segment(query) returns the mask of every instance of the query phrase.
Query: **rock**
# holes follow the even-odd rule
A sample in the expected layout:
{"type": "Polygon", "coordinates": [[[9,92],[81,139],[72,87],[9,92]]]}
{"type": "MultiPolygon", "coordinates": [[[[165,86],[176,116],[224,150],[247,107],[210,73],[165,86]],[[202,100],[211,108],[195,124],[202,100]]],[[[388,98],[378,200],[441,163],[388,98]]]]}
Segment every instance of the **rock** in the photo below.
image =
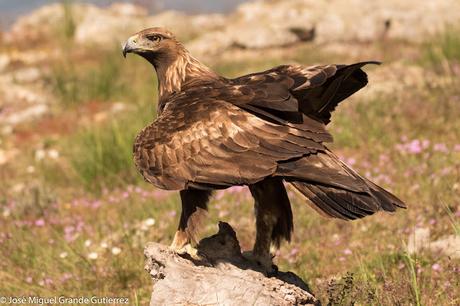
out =
{"type": "Polygon", "coordinates": [[[187,256],[180,256],[170,251],[168,247],[155,243],[149,243],[146,247],[144,252],[146,259],[145,269],[152,278],[154,285],[150,305],[320,305],[319,301],[310,293],[307,284],[294,274],[290,272],[277,272],[273,277],[267,277],[259,271],[258,267],[245,259],[242,255],[236,235],[230,225],[220,222],[219,227],[219,232],[212,236],[201,240],[198,246],[198,254],[202,256],[204,260],[194,260],[187,256]]]}
{"type": "Polygon", "coordinates": [[[116,14],[111,10],[97,9],[99,10],[92,10],[86,14],[84,18],[78,23],[75,36],[75,40],[78,44],[89,45],[106,46],[113,47],[113,43],[119,43],[125,40],[129,36],[142,29],[155,26],[161,26],[169,29],[179,37],[183,41],[195,36],[209,29],[213,30],[221,25],[224,21],[223,17],[217,14],[207,15],[190,16],[176,11],[166,11],[154,16],[141,15],[134,17],[130,15],[124,15],[116,14]],[[103,37],[99,36],[101,32],[104,33],[103,37]]]}
{"type": "Polygon", "coordinates": [[[435,83],[439,82],[439,78],[431,72],[419,66],[407,64],[400,62],[393,62],[388,64],[384,63],[377,67],[375,67],[369,75],[369,85],[364,88],[361,93],[362,97],[366,97],[368,99],[375,97],[386,95],[390,95],[402,92],[409,89],[412,90],[419,90],[421,91],[425,89],[427,80],[431,80],[435,83]]]}
{"type": "Polygon", "coordinates": [[[450,235],[435,241],[430,241],[430,230],[427,228],[416,228],[413,234],[409,236],[408,244],[407,245],[407,250],[409,254],[414,254],[423,250],[427,250],[433,253],[440,254],[451,257],[456,259],[460,258],[460,236],[456,235],[450,235]]]}
{"type": "Polygon", "coordinates": [[[108,7],[108,10],[119,16],[139,17],[143,17],[148,16],[148,10],[143,7],[129,3],[113,3],[112,5],[108,7]]]}
{"type": "Polygon", "coordinates": [[[300,31],[306,33],[314,29],[314,41],[318,43],[351,42],[367,42],[391,38],[413,42],[423,42],[427,36],[434,35],[445,30],[447,25],[458,25],[460,18],[460,2],[456,0],[422,0],[418,1],[380,0],[371,1],[361,0],[346,1],[342,0],[321,1],[311,0],[281,0],[263,1],[259,0],[241,4],[233,14],[229,16],[226,26],[222,29],[211,33],[207,33],[192,43],[193,49],[202,51],[208,46],[207,54],[217,54],[230,46],[236,45],[246,48],[258,48],[281,47],[302,41],[302,35],[294,35],[300,31]]]}
{"type": "Polygon", "coordinates": [[[431,251],[437,253],[441,253],[452,258],[459,259],[460,259],[460,236],[456,235],[452,235],[448,236],[430,243],[429,247],[431,251]]]}
{"type": "Polygon", "coordinates": [[[18,111],[16,111],[8,116],[7,116],[2,120],[2,124],[15,125],[16,125],[23,122],[32,120],[40,117],[48,112],[49,108],[46,104],[37,104],[18,111]]]}
{"type": "MultiPolygon", "coordinates": [[[[129,35],[147,26],[146,17],[147,14],[142,9],[131,4],[115,4],[107,9],[104,9],[93,6],[88,6],[85,12],[76,23],[76,27],[74,39],[76,43],[86,45],[95,45],[104,47],[112,48],[114,44],[118,44],[129,35]]],[[[75,8],[80,5],[74,5],[75,8]]]]}
{"type": "Polygon", "coordinates": [[[426,37],[444,31],[448,25],[458,25],[460,18],[460,2],[456,0],[410,0],[406,1],[392,0],[354,0],[350,1],[340,0],[321,1],[311,0],[277,0],[265,1],[260,0],[243,3],[231,14],[226,16],[218,14],[196,15],[189,15],[175,11],[166,11],[151,17],[145,8],[130,3],[116,3],[104,9],[90,4],[75,3],[66,8],[61,4],[46,5],[26,16],[21,17],[4,36],[4,42],[14,42],[19,45],[55,40],[57,32],[69,21],[75,24],[75,41],[80,44],[113,47],[114,42],[119,43],[129,35],[143,28],[154,26],[164,26],[176,33],[181,40],[196,39],[189,47],[202,53],[217,54],[232,46],[247,48],[262,48],[281,47],[307,40],[313,40],[319,43],[346,42],[366,42],[390,38],[415,42],[425,41],[426,37]]]}
{"type": "Polygon", "coordinates": [[[115,3],[108,7],[104,8],[89,4],[75,3],[69,6],[56,3],[54,4],[46,5],[25,16],[20,17],[13,25],[10,31],[6,33],[4,39],[6,43],[18,46],[26,46],[44,44],[55,43],[66,24],[76,27],[73,31],[73,38],[77,44],[110,48],[123,41],[130,35],[144,28],[155,26],[164,26],[176,33],[182,40],[194,37],[206,31],[212,31],[222,27],[227,19],[221,14],[197,15],[189,15],[174,11],[167,11],[150,17],[147,10],[140,6],[128,3],[115,3]]]}
{"type": "Polygon", "coordinates": [[[417,228],[413,231],[415,232],[409,236],[409,238],[407,246],[407,250],[409,254],[414,254],[428,246],[430,241],[430,230],[427,228],[417,228]]]}
{"type": "Polygon", "coordinates": [[[32,43],[36,43],[46,38],[50,38],[56,29],[56,25],[60,24],[64,15],[64,11],[62,5],[56,3],[56,4],[47,5],[40,8],[27,15],[19,17],[8,32],[4,33],[4,39],[5,43],[18,45],[19,46],[26,46],[32,43]]]}
{"type": "Polygon", "coordinates": [[[40,71],[36,68],[30,67],[13,71],[13,72],[0,75],[0,126],[4,132],[4,128],[11,129],[11,127],[24,122],[33,120],[38,118],[45,114],[49,111],[49,105],[52,99],[47,92],[46,94],[39,85],[41,76],[40,71]]]}

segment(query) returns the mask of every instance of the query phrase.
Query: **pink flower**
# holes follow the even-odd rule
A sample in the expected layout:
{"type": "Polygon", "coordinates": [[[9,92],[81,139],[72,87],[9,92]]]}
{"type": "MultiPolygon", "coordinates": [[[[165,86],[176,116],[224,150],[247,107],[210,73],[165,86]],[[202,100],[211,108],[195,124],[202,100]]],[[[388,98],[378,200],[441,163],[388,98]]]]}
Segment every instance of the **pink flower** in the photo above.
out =
{"type": "Polygon", "coordinates": [[[459,152],[460,152],[460,144],[456,144],[453,148],[454,151],[459,152]]]}
{"type": "Polygon", "coordinates": [[[352,157],[347,159],[347,163],[351,166],[355,165],[356,163],[356,159],[352,157]]]}
{"type": "Polygon", "coordinates": [[[379,161],[383,163],[389,161],[390,158],[389,157],[387,154],[381,154],[379,157],[379,161]]]}
{"type": "Polygon", "coordinates": [[[293,247],[295,248],[291,249],[290,254],[290,256],[294,256],[298,254],[299,253],[299,249],[297,247],[293,247]]]}
{"type": "Polygon", "coordinates": [[[444,176],[445,175],[447,175],[451,172],[452,168],[450,167],[443,167],[445,168],[441,169],[440,173],[444,176]]]}
{"type": "Polygon", "coordinates": [[[232,193],[239,193],[247,191],[245,190],[247,189],[243,186],[234,186],[228,189],[228,191],[232,193]]]}
{"type": "Polygon", "coordinates": [[[426,140],[422,140],[422,145],[423,149],[427,149],[429,147],[430,143],[430,141],[425,139],[426,140]]]}
{"type": "Polygon", "coordinates": [[[50,286],[54,283],[52,279],[48,277],[47,277],[43,279],[42,284],[46,286],[50,286]]]}
{"type": "Polygon", "coordinates": [[[436,263],[432,265],[432,270],[438,272],[439,270],[440,272],[442,268],[440,264],[436,263]]]}
{"type": "Polygon", "coordinates": [[[168,216],[171,217],[175,217],[177,214],[178,213],[174,210],[172,210],[168,212],[168,216]]]}
{"type": "Polygon", "coordinates": [[[422,147],[420,141],[417,139],[410,142],[411,143],[406,144],[406,148],[407,152],[414,154],[417,154],[422,152],[422,147]]]}
{"type": "Polygon", "coordinates": [[[225,191],[223,190],[219,190],[216,194],[215,198],[217,201],[220,200],[224,197],[225,193],[225,191]]]}
{"type": "Polygon", "coordinates": [[[458,209],[455,214],[456,217],[460,217],[460,209],[458,209]]]}
{"type": "Polygon", "coordinates": [[[66,273],[63,274],[60,279],[62,281],[60,282],[64,282],[68,281],[68,280],[73,278],[72,274],[66,272],[66,273]]]}
{"type": "Polygon", "coordinates": [[[351,255],[352,253],[352,251],[351,250],[347,248],[348,249],[346,249],[342,252],[346,255],[351,255]]]}
{"type": "Polygon", "coordinates": [[[136,186],[134,190],[136,193],[140,193],[144,190],[143,189],[137,186],[137,188],[136,186]]]}
{"type": "Polygon", "coordinates": [[[435,145],[434,143],[433,150],[438,152],[447,153],[449,151],[446,145],[447,144],[441,143],[436,143],[435,145]]]}
{"type": "Polygon", "coordinates": [[[30,284],[30,282],[31,284],[33,280],[32,277],[28,276],[25,280],[26,282],[30,284]]]}
{"type": "Polygon", "coordinates": [[[99,200],[95,200],[97,201],[93,201],[91,204],[91,207],[94,209],[96,209],[100,207],[101,205],[101,201],[99,200]]]}
{"type": "Polygon", "coordinates": [[[39,220],[38,218],[35,222],[35,224],[37,227],[41,227],[45,226],[45,222],[41,217],[39,220]]]}

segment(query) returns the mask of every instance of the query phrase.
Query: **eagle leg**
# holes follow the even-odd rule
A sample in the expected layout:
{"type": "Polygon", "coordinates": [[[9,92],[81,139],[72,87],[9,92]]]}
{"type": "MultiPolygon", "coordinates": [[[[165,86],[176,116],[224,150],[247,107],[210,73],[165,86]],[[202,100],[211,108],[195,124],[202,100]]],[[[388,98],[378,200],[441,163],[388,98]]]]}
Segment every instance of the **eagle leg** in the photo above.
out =
{"type": "Polygon", "coordinates": [[[202,220],[205,215],[211,191],[207,190],[189,189],[180,191],[180,195],[182,204],[182,209],[178,229],[175,234],[173,241],[170,247],[173,251],[179,254],[188,254],[195,259],[199,259],[196,249],[192,247],[192,242],[197,243],[196,235],[202,220]]]}
{"type": "Polygon", "coordinates": [[[259,264],[267,273],[272,273],[278,269],[272,263],[272,256],[270,253],[270,247],[272,243],[278,248],[282,239],[289,240],[293,229],[292,214],[290,203],[283,182],[280,178],[271,177],[257,183],[249,186],[251,193],[255,200],[256,230],[256,238],[253,250],[252,252],[246,253],[245,257],[259,264]]]}

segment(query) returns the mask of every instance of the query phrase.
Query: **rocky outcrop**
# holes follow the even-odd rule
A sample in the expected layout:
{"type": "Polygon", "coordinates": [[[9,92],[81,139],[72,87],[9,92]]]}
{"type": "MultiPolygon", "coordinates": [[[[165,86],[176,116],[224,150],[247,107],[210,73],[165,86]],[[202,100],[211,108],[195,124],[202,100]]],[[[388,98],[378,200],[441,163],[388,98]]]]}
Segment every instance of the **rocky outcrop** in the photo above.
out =
{"type": "MultiPolygon", "coordinates": [[[[40,69],[33,67],[27,67],[9,72],[1,73],[1,66],[0,68],[0,133],[8,133],[12,127],[18,124],[38,118],[45,114],[49,111],[49,104],[53,99],[49,93],[43,88],[41,80],[42,77],[40,69]]],[[[12,57],[5,56],[5,67],[12,61],[12,57]]]]}
{"type": "Polygon", "coordinates": [[[183,41],[207,31],[213,31],[223,26],[226,20],[223,16],[218,14],[198,15],[189,15],[174,11],[168,11],[152,16],[148,15],[147,10],[137,5],[125,3],[116,3],[106,8],[102,8],[89,4],[80,4],[64,5],[57,3],[44,6],[28,15],[19,18],[5,35],[4,40],[8,44],[20,45],[24,43],[30,44],[49,43],[56,40],[61,35],[67,35],[79,45],[83,45],[113,48],[113,44],[118,44],[128,36],[144,28],[155,26],[163,26],[178,34],[183,41]],[[69,33],[62,33],[67,26],[69,33]]]}
{"type": "Polygon", "coordinates": [[[417,1],[381,0],[370,1],[364,0],[333,0],[327,1],[305,0],[276,0],[264,1],[260,0],[243,3],[232,13],[228,15],[213,14],[201,15],[189,15],[174,11],[168,11],[152,16],[143,8],[132,4],[113,4],[105,9],[89,4],[75,4],[71,6],[56,4],[45,6],[24,17],[19,18],[10,31],[5,34],[5,41],[18,43],[54,39],[57,31],[70,22],[74,39],[78,44],[114,47],[113,43],[119,43],[129,35],[143,28],[154,26],[164,26],[176,33],[182,41],[194,39],[188,46],[196,53],[218,54],[231,47],[248,48],[266,48],[287,46],[298,42],[314,40],[319,43],[359,41],[363,42],[385,39],[396,39],[417,42],[424,41],[426,37],[444,31],[446,27],[459,24],[460,16],[460,2],[456,0],[421,0],[417,1]]]}
{"type": "Polygon", "coordinates": [[[218,234],[201,240],[198,246],[198,254],[204,258],[199,261],[180,256],[170,251],[168,247],[155,243],[149,243],[146,247],[144,252],[146,259],[145,268],[154,282],[150,305],[268,305],[320,305],[319,301],[310,293],[307,285],[298,277],[294,274],[289,272],[277,272],[273,277],[267,277],[261,273],[256,265],[248,261],[242,256],[236,235],[230,225],[220,222],[218,234]]]}
{"type": "Polygon", "coordinates": [[[228,21],[223,29],[208,33],[194,41],[191,45],[192,49],[201,52],[205,51],[211,54],[216,54],[231,46],[238,46],[246,48],[264,48],[286,46],[303,40],[301,35],[296,35],[296,29],[306,32],[314,30],[314,40],[319,43],[360,41],[365,42],[386,39],[396,39],[417,42],[425,41],[426,37],[440,32],[450,25],[458,25],[460,18],[460,2],[455,0],[422,0],[418,1],[380,0],[369,1],[363,0],[333,0],[327,1],[305,0],[272,0],[270,1],[253,1],[240,5],[236,11],[228,17],[228,21]]]}

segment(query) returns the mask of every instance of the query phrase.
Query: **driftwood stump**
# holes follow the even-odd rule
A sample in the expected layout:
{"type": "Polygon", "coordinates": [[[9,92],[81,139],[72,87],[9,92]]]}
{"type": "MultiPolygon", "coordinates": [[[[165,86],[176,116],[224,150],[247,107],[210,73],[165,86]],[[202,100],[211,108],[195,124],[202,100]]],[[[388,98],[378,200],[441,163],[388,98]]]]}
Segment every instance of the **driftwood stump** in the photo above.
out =
{"type": "Polygon", "coordinates": [[[174,253],[166,246],[155,243],[149,243],[145,249],[146,264],[145,268],[149,273],[154,283],[150,305],[289,305],[320,305],[319,301],[310,293],[307,284],[292,272],[278,272],[270,277],[265,276],[257,265],[247,260],[242,256],[240,246],[233,229],[228,223],[219,222],[219,232],[213,236],[202,239],[197,248],[203,260],[195,260],[187,255],[182,256],[174,253]]]}

